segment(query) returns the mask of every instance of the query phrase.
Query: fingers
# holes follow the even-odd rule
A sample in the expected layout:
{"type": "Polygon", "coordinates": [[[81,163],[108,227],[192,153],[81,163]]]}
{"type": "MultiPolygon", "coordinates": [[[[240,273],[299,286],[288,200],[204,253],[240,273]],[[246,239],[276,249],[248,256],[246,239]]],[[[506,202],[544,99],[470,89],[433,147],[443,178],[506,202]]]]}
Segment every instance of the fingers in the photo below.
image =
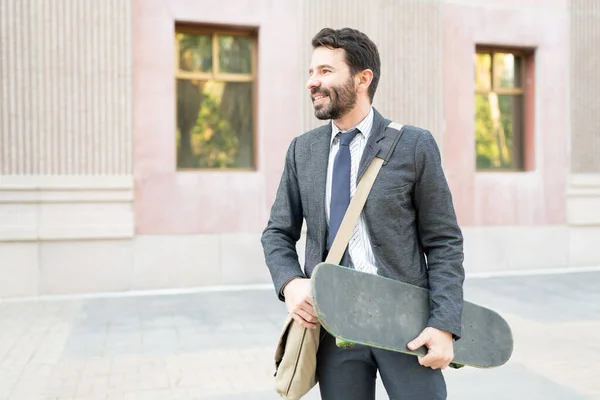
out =
{"type": "Polygon", "coordinates": [[[316,316],[315,316],[312,314],[307,312],[303,309],[294,310],[296,311],[294,312],[306,321],[310,323],[315,323],[318,321],[316,316]]]}
{"type": "Polygon", "coordinates": [[[420,356],[418,357],[419,363],[423,366],[427,367],[431,367],[438,361],[437,359],[437,355],[432,351],[428,351],[428,353],[424,356],[420,356]]]}
{"type": "Polygon", "coordinates": [[[309,303],[303,302],[294,310],[294,314],[298,316],[303,322],[301,325],[308,328],[312,329],[316,327],[316,323],[318,320],[315,314],[314,308],[309,303]]]}
{"type": "Polygon", "coordinates": [[[437,352],[435,349],[430,349],[426,356],[419,356],[418,358],[419,362],[422,366],[429,367],[433,369],[445,369],[449,365],[453,358],[453,354],[445,354],[437,352]]]}
{"type": "Polygon", "coordinates": [[[451,361],[451,359],[445,358],[444,357],[439,359],[435,362],[434,361],[430,367],[430,368],[436,370],[434,369],[439,369],[444,370],[447,368],[451,361]]]}
{"type": "Polygon", "coordinates": [[[304,302],[299,304],[295,311],[302,310],[308,314],[316,319],[316,314],[313,306],[310,304],[306,302],[304,302]]]}
{"type": "Polygon", "coordinates": [[[306,303],[307,303],[312,306],[314,306],[313,300],[311,296],[309,295],[308,297],[307,295],[305,299],[304,299],[306,303]]]}
{"type": "Polygon", "coordinates": [[[308,312],[312,312],[311,310],[313,306],[313,300],[310,294],[310,279],[294,279],[286,285],[285,292],[285,302],[289,312],[293,312],[305,304],[307,306],[303,308],[308,312]]]}
{"type": "Polygon", "coordinates": [[[304,301],[288,310],[292,315],[292,316],[297,323],[306,328],[312,329],[316,328],[316,324],[318,321],[313,306],[305,301],[304,301]]]}
{"type": "Polygon", "coordinates": [[[429,337],[426,333],[421,333],[417,338],[410,342],[407,346],[409,349],[414,351],[422,346],[427,345],[429,341],[429,337]]]}
{"type": "Polygon", "coordinates": [[[434,328],[426,327],[421,334],[407,345],[408,349],[415,351],[422,346],[427,347],[427,355],[418,357],[419,363],[424,366],[434,369],[445,369],[451,362],[454,357],[452,340],[451,335],[434,328]]]}
{"type": "Polygon", "coordinates": [[[318,321],[314,310],[313,301],[310,295],[310,280],[306,279],[294,279],[286,286],[285,301],[286,307],[296,322],[306,328],[314,329],[318,321]]]}
{"type": "Polygon", "coordinates": [[[295,311],[292,315],[293,319],[300,325],[306,328],[311,329],[315,329],[317,324],[309,322],[303,317],[296,312],[295,311]]]}

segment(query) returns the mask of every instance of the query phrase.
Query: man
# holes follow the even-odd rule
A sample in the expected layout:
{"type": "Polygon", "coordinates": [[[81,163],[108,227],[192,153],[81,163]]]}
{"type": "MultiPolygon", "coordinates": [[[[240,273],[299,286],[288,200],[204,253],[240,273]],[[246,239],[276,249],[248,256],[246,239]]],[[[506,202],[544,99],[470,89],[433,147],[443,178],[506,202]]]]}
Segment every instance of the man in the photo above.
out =
{"type": "MultiPolygon", "coordinates": [[[[453,340],[460,337],[464,281],[462,235],[457,223],[450,193],[441,165],[439,150],[430,132],[407,125],[390,161],[380,170],[344,256],[348,267],[430,288],[430,316],[427,327],[409,346],[412,350],[425,345],[428,349],[427,356],[419,357],[362,346],[342,350],[335,345],[335,339],[322,328],[317,360],[317,375],[322,398],[326,400],[375,400],[375,379],[378,370],[390,399],[446,399],[446,386],[441,370],[448,366],[453,357],[453,340]]],[[[376,46],[364,33],[348,28],[339,30],[323,29],[312,40],[314,50],[307,83],[317,118],[331,122],[293,139],[289,147],[281,180],[268,224],[262,237],[265,258],[277,292],[296,322],[308,328],[315,328],[317,321],[310,296],[310,275],[315,265],[324,260],[349,200],[344,200],[344,190],[352,196],[359,180],[378,150],[378,144],[388,123],[372,106],[380,75],[380,57],[376,46]],[[300,267],[295,246],[300,237],[303,220],[307,223],[305,270],[300,267]]]]}

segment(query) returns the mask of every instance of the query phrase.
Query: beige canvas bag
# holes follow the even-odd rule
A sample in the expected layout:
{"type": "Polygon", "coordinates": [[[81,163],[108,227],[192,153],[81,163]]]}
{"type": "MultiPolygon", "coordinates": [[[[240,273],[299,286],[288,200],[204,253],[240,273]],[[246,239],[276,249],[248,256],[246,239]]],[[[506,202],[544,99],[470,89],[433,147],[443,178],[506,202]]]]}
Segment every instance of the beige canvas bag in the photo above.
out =
{"type": "MultiPolygon", "coordinates": [[[[316,330],[305,328],[295,322],[292,317],[288,315],[278,342],[275,353],[275,374],[274,387],[276,392],[285,400],[298,400],[307,393],[317,384],[316,369],[317,362],[316,358],[320,339],[320,326],[317,322],[316,330]]],[[[365,172],[358,185],[326,259],[326,263],[339,264],[372,186],[379,171],[389,158],[402,133],[402,125],[392,122],[387,126],[396,130],[397,134],[391,142],[389,148],[377,154],[365,172]]]]}

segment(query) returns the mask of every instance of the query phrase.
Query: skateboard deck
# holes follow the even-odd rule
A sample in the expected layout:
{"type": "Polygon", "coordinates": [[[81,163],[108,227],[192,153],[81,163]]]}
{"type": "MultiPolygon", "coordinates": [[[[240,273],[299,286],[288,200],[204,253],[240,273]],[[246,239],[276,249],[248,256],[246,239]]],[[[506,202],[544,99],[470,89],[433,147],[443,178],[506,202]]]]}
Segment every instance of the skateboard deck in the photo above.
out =
{"type": "MultiPolygon", "coordinates": [[[[315,267],[311,277],[311,287],[315,310],[321,326],[336,338],[339,346],[358,344],[419,356],[425,355],[427,350],[424,346],[414,351],[408,349],[407,344],[418,336],[426,326],[429,316],[429,290],[395,280],[328,263],[321,263],[315,267]]],[[[468,366],[479,368],[489,368],[501,366],[509,360],[513,350],[513,339],[510,326],[499,314],[487,308],[465,301],[463,306],[462,321],[462,332],[460,340],[454,342],[454,358],[450,367],[457,368],[468,366]]]]}

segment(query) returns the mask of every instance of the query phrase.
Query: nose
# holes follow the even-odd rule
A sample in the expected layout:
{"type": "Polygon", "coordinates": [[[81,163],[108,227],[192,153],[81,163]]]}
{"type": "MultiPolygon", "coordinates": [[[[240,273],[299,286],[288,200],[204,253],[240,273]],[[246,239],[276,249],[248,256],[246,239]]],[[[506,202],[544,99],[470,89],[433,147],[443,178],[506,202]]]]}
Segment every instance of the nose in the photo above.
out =
{"type": "Polygon", "coordinates": [[[317,88],[321,85],[320,81],[317,80],[311,77],[310,76],[306,84],[307,89],[312,90],[313,88],[317,88]]]}

